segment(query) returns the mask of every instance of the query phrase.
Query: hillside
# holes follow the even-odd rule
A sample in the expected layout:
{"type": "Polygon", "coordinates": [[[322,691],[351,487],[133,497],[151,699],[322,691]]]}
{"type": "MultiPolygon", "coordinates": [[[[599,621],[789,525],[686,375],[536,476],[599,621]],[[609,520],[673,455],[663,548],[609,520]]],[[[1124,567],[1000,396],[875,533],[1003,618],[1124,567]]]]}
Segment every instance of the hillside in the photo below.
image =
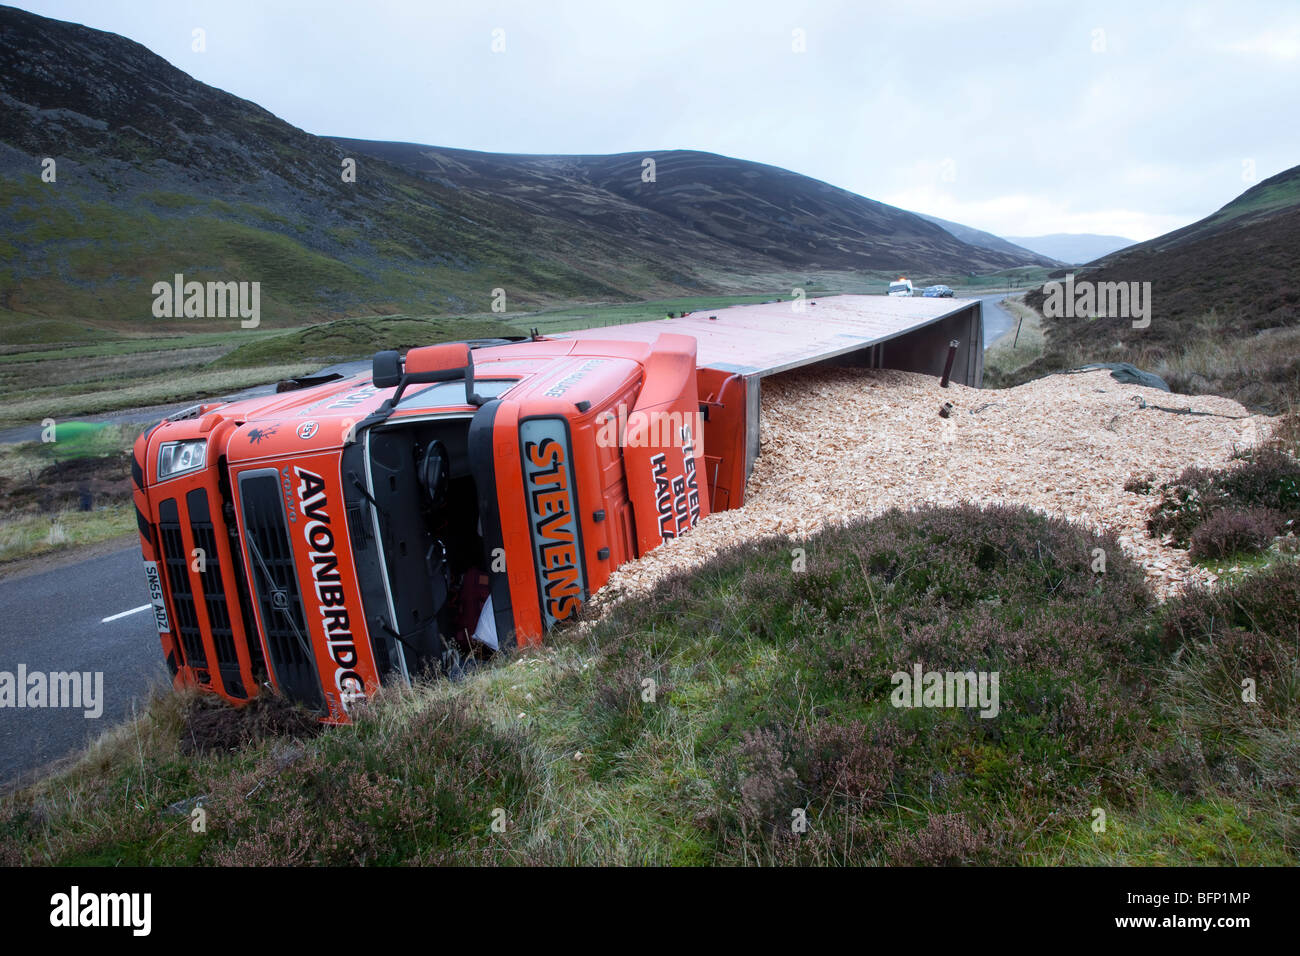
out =
{"type": "Polygon", "coordinates": [[[1067,264],[1078,264],[1087,263],[1133,245],[1133,241],[1124,237],[1081,233],[1058,233],[1039,236],[1023,237],[1007,237],[1010,243],[1067,264]]]}
{"type": "Polygon", "coordinates": [[[784,170],[703,153],[677,151],[615,156],[517,156],[321,138],[295,128],[255,104],[198,82],[142,46],[118,36],[0,6],[0,174],[6,182],[0,197],[0,320],[33,317],[54,335],[82,336],[85,326],[132,330],[193,328],[193,321],[162,323],[150,316],[152,283],[181,272],[186,278],[260,281],[263,319],[271,325],[364,311],[437,313],[487,311],[495,288],[505,289],[509,310],[534,308],[559,301],[623,300],[690,293],[747,291],[805,281],[805,276],[887,270],[982,272],[1022,264],[1016,256],[968,246],[917,216],[784,170]],[[657,182],[641,183],[642,160],[648,155],[658,162],[657,182]],[[55,183],[39,178],[45,156],[57,161],[55,183]],[[357,159],[356,182],[343,182],[343,159],[357,159]]]}
{"type": "Polygon", "coordinates": [[[1205,239],[1211,239],[1242,227],[1265,222],[1279,215],[1285,215],[1300,207],[1300,166],[1296,166],[1256,184],[1209,216],[1190,225],[1120,251],[1127,255],[1171,250],[1205,239]]]}
{"type": "Polygon", "coordinates": [[[671,239],[693,242],[704,236],[733,250],[735,268],[743,270],[752,262],[774,262],[780,267],[891,271],[909,263],[928,263],[927,268],[980,271],[1043,263],[1025,250],[985,248],[929,227],[925,218],[776,167],[692,150],[650,151],[602,156],[506,155],[401,143],[330,138],[348,151],[374,156],[470,194],[511,199],[552,219],[576,228],[598,226],[628,243],[643,243],[649,253],[671,239]],[[644,160],[654,159],[654,181],[642,181],[644,160]]]}
{"type": "Polygon", "coordinates": [[[960,241],[982,248],[1010,255],[1023,257],[1027,261],[1035,264],[1049,267],[1063,264],[1056,259],[990,233],[967,226],[925,214],[916,213],[922,218],[943,228],[960,241]]]}
{"type": "MultiPolygon", "coordinates": [[[[1225,394],[1255,409],[1277,412],[1300,400],[1300,167],[1293,168],[1253,187],[1232,202],[1199,222],[1107,257],[1095,267],[1077,273],[1076,282],[1151,282],[1151,315],[1149,328],[1133,329],[1130,318],[1046,319],[1047,353],[1022,373],[1039,374],[1092,361],[1128,361],[1161,375],[1177,392],[1225,394]]],[[[1030,292],[1025,301],[1041,311],[1045,295],[1041,289],[1030,292]]]]}

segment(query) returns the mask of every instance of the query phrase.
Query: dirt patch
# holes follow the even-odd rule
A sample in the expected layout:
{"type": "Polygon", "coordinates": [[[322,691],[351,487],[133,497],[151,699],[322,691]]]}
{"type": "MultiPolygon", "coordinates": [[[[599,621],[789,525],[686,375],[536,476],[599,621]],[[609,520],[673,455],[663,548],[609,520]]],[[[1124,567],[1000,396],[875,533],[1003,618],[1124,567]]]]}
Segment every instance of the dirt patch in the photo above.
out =
{"type": "Polygon", "coordinates": [[[983,390],[956,385],[942,390],[934,377],[890,370],[832,369],[771,377],[763,383],[762,445],[742,508],[708,516],[697,529],[620,568],[593,601],[595,607],[633,593],[644,593],[667,574],[695,565],[737,542],[774,534],[804,535],[850,519],[923,504],[952,505],[964,502],[1026,506],[1089,528],[1114,532],[1125,552],[1143,568],[1155,592],[1163,599],[1194,582],[1213,583],[1217,576],[1190,563],[1187,552],[1154,539],[1145,529],[1152,498],[1124,488],[1136,476],[1151,476],[1157,483],[1172,478],[1188,466],[1222,467],[1238,449],[1265,441],[1274,421],[1218,396],[1183,396],[1117,382],[1107,371],[1049,376],[1011,389],[983,390]],[[1187,408],[1198,414],[1177,414],[1154,407],[1187,408]],[[946,419],[938,414],[945,401],[954,406],[946,419]]]}
{"type": "Polygon", "coordinates": [[[35,512],[52,512],[67,509],[78,509],[87,501],[91,507],[131,501],[130,472],[131,455],[128,451],[109,456],[77,458],[54,463],[20,478],[0,478],[0,511],[35,512]]]}
{"type": "Polygon", "coordinates": [[[224,753],[271,738],[289,737],[298,738],[311,737],[320,732],[322,726],[315,716],[277,695],[263,694],[241,707],[235,707],[208,695],[196,697],[185,715],[185,724],[180,743],[181,754],[224,753]]]}

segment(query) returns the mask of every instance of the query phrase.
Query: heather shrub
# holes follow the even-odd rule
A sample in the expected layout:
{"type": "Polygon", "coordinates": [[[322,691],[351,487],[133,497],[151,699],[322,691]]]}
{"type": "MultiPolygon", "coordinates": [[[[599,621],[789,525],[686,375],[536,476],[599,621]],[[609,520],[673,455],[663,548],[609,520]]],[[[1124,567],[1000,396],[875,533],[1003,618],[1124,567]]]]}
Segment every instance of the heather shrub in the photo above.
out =
{"type": "Polygon", "coordinates": [[[1155,477],[1149,473],[1145,474],[1132,476],[1124,482],[1123,489],[1127,492],[1137,494],[1146,495],[1150,494],[1154,489],[1155,477]]]}
{"type": "Polygon", "coordinates": [[[772,830],[784,824],[794,809],[805,806],[797,772],[789,765],[788,748],[782,734],[775,731],[761,730],[745,731],[735,753],[734,776],[739,812],[742,820],[772,830]]]}
{"type": "Polygon", "coordinates": [[[1270,449],[1295,457],[1300,457],[1300,406],[1293,401],[1275,426],[1265,444],[1270,449]]]}
{"type": "Polygon", "coordinates": [[[1289,801],[1292,817],[1300,791],[1300,656],[1296,653],[1300,630],[1300,563],[1281,562],[1215,590],[1197,589],[1172,602],[1164,611],[1165,641],[1179,650],[1164,673],[1158,703],[1177,720],[1157,748],[1163,753],[1157,768],[1160,778],[1187,792],[1225,791],[1263,802],[1275,795],[1289,801]]]}
{"type": "Polygon", "coordinates": [[[1083,813],[1099,793],[1119,794],[1141,770],[1131,753],[1148,732],[1146,669],[1161,657],[1159,632],[1145,625],[1153,601],[1141,571],[1124,556],[1116,541],[1023,509],[965,507],[894,512],[829,530],[807,541],[778,538],[741,545],[698,568],[666,580],[645,598],[619,605],[585,631],[581,640],[593,658],[555,688],[561,698],[614,686],[612,700],[624,709],[629,687],[654,667],[671,687],[660,706],[635,707],[612,739],[585,724],[568,742],[589,757],[593,778],[606,786],[644,787],[644,767],[628,753],[657,752],[655,741],[689,729],[692,765],[712,783],[686,813],[706,825],[714,861],[887,863],[900,840],[924,863],[974,855],[999,860],[1002,847],[1069,811],[1083,813]],[[999,712],[982,718],[975,706],[898,708],[890,701],[896,674],[928,671],[999,675],[999,712]],[[947,821],[917,837],[892,808],[921,804],[947,821]],[[791,548],[806,549],[805,570],[791,570],[791,548]],[[967,839],[956,820],[968,821],[976,840],[967,839]]]}
{"type": "Polygon", "coordinates": [[[456,683],[441,681],[378,692],[345,727],[303,729],[294,710],[270,699],[236,710],[171,695],[71,775],[0,801],[0,862],[60,864],[751,864],[950,865],[1037,862],[1284,862],[1300,860],[1299,564],[1281,558],[1266,571],[1159,605],[1114,539],[1024,509],[967,507],[895,511],[799,539],[779,537],[743,544],[557,635],[543,649],[486,665],[456,683]],[[919,671],[999,678],[995,700],[917,702],[898,683],[919,671]],[[1121,824],[1099,835],[1089,825],[1098,806],[1121,824]],[[192,833],[188,812],[201,803],[207,814],[207,832],[192,833]],[[794,547],[806,552],[800,571],[791,561],[794,547]]]}
{"type": "Polygon", "coordinates": [[[1247,511],[1269,510],[1278,513],[1282,522],[1300,520],[1300,463],[1286,454],[1273,448],[1261,448],[1250,453],[1242,464],[1218,470],[1193,467],[1161,486],[1159,498],[1147,523],[1148,530],[1155,537],[1169,536],[1178,547],[1188,547],[1193,533],[1215,513],[1226,510],[1247,511]]]}
{"type": "Polygon", "coordinates": [[[1251,631],[1272,636],[1280,640],[1296,638],[1298,606],[1300,602],[1300,565],[1293,561],[1281,561],[1264,570],[1219,588],[1195,588],[1166,606],[1163,613],[1163,642],[1170,650],[1184,645],[1213,642],[1218,635],[1234,630],[1251,631]]]}
{"type": "Polygon", "coordinates": [[[914,832],[905,832],[894,839],[888,849],[888,860],[892,865],[930,866],[947,866],[976,863],[987,839],[986,835],[971,826],[963,814],[935,814],[928,817],[924,825],[914,832]]]}
{"type": "MultiPolygon", "coordinates": [[[[524,817],[535,773],[519,735],[495,730],[460,699],[434,697],[400,723],[387,718],[383,708],[366,708],[351,726],[332,730],[319,748],[288,761],[273,752],[237,776],[215,776],[209,788],[209,861],[221,865],[353,865],[473,861],[486,852],[494,810],[510,808],[504,819],[524,817]]],[[[502,837],[496,848],[504,851],[510,839],[502,837]]]]}
{"type": "Polygon", "coordinates": [[[1193,531],[1190,538],[1189,553],[1194,560],[1226,558],[1239,553],[1253,553],[1267,549],[1284,524],[1284,519],[1280,512],[1263,508],[1245,509],[1226,508],[1214,512],[1193,531]]]}

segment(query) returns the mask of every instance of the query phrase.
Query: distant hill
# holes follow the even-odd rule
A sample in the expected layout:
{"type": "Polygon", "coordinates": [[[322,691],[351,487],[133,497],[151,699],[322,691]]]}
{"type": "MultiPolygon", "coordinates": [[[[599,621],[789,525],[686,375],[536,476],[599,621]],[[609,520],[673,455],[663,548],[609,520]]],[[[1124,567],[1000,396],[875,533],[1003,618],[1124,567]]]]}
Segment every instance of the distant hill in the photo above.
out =
{"type": "Polygon", "coordinates": [[[329,138],[346,152],[372,156],[487,202],[509,200],[569,229],[598,229],[620,243],[638,246],[647,257],[670,254],[667,244],[687,252],[695,242],[728,250],[711,254],[742,275],[759,263],[782,270],[891,271],[906,267],[943,271],[993,271],[1025,264],[1028,253],[1002,253],[962,243],[913,214],[784,169],[697,151],[651,151],[610,155],[542,155],[496,154],[416,144],[329,138]],[[653,182],[642,179],[645,159],[655,160],[653,182]]]}
{"type": "Polygon", "coordinates": [[[916,214],[922,218],[942,227],[956,238],[971,245],[1011,255],[1024,257],[1026,262],[1047,267],[1062,265],[1060,261],[1009,241],[993,234],[957,223],[921,213],[916,214]]]}
{"type": "Polygon", "coordinates": [[[1116,236],[1084,234],[1059,233],[1032,237],[1006,237],[1009,241],[1034,252],[1066,264],[1079,264],[1088,263],[1134,244],[1134,240],[1116,236]]]}
{"type": "Polygon", "coordinates": [[[1161,251],[1226,234],[1240,227],[1263,222],[1300,207],[1300,165],[1282,172],[1253,186],[1209,216],[1190,225],[1131,247],[1124,252],[1161,251]]]}
{"type": "Polygon", "coordinates": [[[913,214],[781,169],[700,152],[658,151],[610,156],[521,156],[312,136],[256,105],[196,81],[144,47],[116,35],[0,6],[0,317],[73,319],[85,325],[162,328],[150,314],[152,284],[181,272],[188,279],[261,281],[263,313],[269,324],[368,312],[458,313],[487,311],[498,287],[512,311],[563,301],[614,301],[674,295],[787,288],[811,275],[861,276],[865,271],[986,272],[1023,264],[1024,256],[969,245],[913,214]],[[41,182],[42,159],[57,162],[57,182],[41,182]],[[345,158],[357,160],[355,183],[341,177],[345,158]],[[654,182],[641,180],[646,157],[656,161],[654,182]]]}
{"type": "MultiPolygon", "coordinates": [[[[1077,272],[1076,281],[1151,283],[1150,326],[1134,330],[1131,319],[1120,317],[1046,320],[1048,352],[1030,371],[1036,374],[1089,361],[1128,361],[1161,374],[1177,391],[1222,393],[1264,411],[1277,412],[1300,400],[1300,167],[1295,167],[1256,185],[1214,213],[1189,226],[1111,254],[1095,265],[1077,272]]],[[[1030,292],[1025,300],[1041,310],[1046,297],[1041,289],[1030,292]]]]}

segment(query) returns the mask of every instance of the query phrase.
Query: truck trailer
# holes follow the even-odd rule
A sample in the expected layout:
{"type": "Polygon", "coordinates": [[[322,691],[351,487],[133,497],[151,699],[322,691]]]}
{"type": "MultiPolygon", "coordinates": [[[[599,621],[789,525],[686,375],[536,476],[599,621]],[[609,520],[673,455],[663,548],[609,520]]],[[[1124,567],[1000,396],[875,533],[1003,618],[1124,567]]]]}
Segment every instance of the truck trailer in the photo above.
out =
{"type": "Polygon", "coordinates": [[[960,345],[954,380],[978,387],[982,373],[982,326],[979,301],[839,296],[694,313],[664,320],[523,339],[447,343],[375,355],[368,373],[294,380],[273,396],[197,405],[150,427],[134,444],[132,480],[146,579],[165,659],[176,687],[199,687],[238,705],[265,691],[282,694],[336,724],[384,683],[455,671],[467,661],[538,643],[552,628],[572,620],[617,567],[692,529],[712,512],[742,506],[747,476],[759,451],[759,396],[763,377],[797,367],[831,362],[939,373],[960,345]]]}

